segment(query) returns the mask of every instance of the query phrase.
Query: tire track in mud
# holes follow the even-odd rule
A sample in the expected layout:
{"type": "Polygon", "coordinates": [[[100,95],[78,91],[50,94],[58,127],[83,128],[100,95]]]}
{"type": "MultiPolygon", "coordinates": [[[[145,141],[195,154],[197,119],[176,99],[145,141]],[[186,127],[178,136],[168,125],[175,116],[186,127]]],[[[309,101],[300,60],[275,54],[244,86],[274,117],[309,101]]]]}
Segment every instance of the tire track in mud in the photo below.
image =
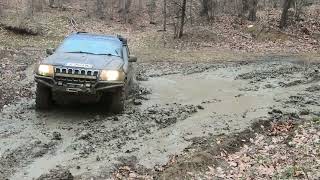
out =
{"type": "Polygon", "coordinates": [[[43,143],[40,141],[29,140],[32,141],[24,144],[21,144],[17,147],[14,149],[3,152],[0,158],[0,168],[1,166],[0,173],[0,179],[5,179],[9,177],[16,172],[18,168],[25,166],[30,163],[35,159],[41,157],[45,154],[50,153],[48,152],[53,151],[55,146],[56,146],[56,142],[43,143]]]}
{"type": "Polygon", "coordinates": [[[47,154],[54,153],[56,149],[60,142],[50,138],[52,137],[45,132],[47,131],[39,127],[40,122],[35,121],[32,119],[34,111],[29,101],[25,99],[15,105],[12,105],[5,109],[0,115],[0,119],[1,124],[0,133],[1,136],[0,141],[2,145],[0,147],[0,179],[6,179],[10,177],[14,174],[18,172],[24,167],[30,164],[36,159],[43,157],[47,154]]]}

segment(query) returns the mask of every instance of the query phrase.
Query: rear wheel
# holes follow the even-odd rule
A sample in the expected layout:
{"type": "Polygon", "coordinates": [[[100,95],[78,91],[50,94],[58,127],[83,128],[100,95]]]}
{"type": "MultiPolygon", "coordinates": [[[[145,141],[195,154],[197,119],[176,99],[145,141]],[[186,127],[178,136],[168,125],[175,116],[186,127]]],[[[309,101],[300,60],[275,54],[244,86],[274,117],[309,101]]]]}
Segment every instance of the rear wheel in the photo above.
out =
{"type": "Polygon", "coordinates": [[[46,110],[51,108],[52,104],[52,96],[51,89],[45,86],[38,83],[37,85],[36,94],[36,109],[41,110],[46,110]]]}

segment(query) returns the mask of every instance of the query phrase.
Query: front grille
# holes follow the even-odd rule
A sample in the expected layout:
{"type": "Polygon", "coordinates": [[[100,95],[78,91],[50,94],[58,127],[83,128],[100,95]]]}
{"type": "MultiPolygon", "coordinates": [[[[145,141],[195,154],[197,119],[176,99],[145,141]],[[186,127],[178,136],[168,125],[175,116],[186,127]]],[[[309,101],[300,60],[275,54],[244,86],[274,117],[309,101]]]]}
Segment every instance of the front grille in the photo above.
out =
{"type": "Polygon", "coordinates": [[[80,84],[86,84],[90,83],[92,85],[97,82],[99,71],[97,70],[89,70],[73,68],[57,67],[55,69],[55,79],[58,83],[58,85],[62,85],[71,83],[80,84]]]}
{"type": "Polygon", "coordinates": [[[93,76],[97,77],[99,73],[99,71],[97,70],[86,70],[82,69],[68,68],[64,68],[56,67],[55,69],[55,73],[58,74],[67,74],[78,75],[89,76],[93,76]]]}

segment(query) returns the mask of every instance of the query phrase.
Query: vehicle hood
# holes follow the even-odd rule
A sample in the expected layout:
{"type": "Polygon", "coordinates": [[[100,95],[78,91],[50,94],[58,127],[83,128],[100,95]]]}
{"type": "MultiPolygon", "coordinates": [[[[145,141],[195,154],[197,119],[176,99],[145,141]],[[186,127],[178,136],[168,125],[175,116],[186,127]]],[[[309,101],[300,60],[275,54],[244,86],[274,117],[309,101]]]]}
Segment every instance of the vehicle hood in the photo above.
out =
{"type": "Polygon", "coordinates": [[[83,68],[83,67],[95,69],[100,70],[104,69],[111,70],[117,70],[122,69],[124,63],[122,58],[120,57],[104,55],[95,55],[80,53],[56,53],[46,58],[42,63],[45,64],[57,66],[67,66],[83,68]]]}

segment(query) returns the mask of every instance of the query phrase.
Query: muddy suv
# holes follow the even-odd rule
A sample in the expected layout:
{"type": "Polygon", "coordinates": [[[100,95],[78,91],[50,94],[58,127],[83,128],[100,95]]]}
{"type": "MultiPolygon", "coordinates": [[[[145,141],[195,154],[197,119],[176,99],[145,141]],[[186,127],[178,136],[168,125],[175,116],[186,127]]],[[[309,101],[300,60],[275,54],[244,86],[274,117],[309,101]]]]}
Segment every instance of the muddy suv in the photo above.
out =
{"type": "Polygon", "coordinates": [[[123,111],[124,107],[124,101],[127,95],[134,76],[133,65],[137,60],[135,56],[130,56],[127,40],[119,36],[112,36],[98,35],[86,33],[75,33],[66,38],[60,46],[55,50],[47,50],[48,57],[38,64],[35,71],[35,81],[37,82],[36,99],[36,108],[42,110],[50,108],[54,102],[61,100],[73,100],[81,102],[83,101],[88,102],[88,101],[101,102],[103,106],[109,107],[113,113],[119,113],[123,111]]]}

